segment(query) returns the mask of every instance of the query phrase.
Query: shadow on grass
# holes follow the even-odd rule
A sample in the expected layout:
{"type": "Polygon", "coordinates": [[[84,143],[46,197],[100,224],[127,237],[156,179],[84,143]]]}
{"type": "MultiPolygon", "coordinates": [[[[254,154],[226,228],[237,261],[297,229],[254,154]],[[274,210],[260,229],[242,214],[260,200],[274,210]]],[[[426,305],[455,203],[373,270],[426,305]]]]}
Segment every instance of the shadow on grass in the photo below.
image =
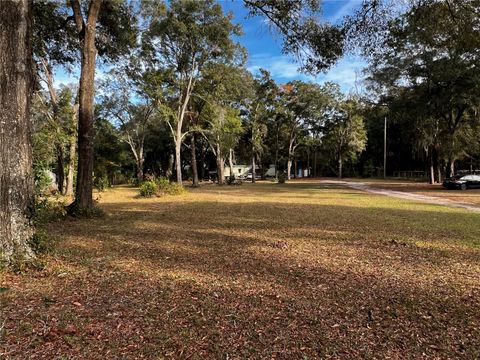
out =
{"type": "Polygon", "coordinates": [[[51,231],[65,239],[55,258],[67,269],[74,269],[65,277],[59,277],[57,271],[29,286],[31,291],[13,292],[3,310],[10,314],[3,347],[12,357],[30,355],[45,358],[57,354],[90,359],[113,358],[270,358],[296,359],[309,358],[402,358],[406,357],[475,358],[480,356],[478,279],[479,251],[471,247],[472,240],[480,238],[479,229],[467,230],[479,221],[480,215],[456,211],[449,212],[419,211],[334,205],[286,203],[280,198],[273,202],[196,201],[130,202],[105,204],[104,208],[110,215],[103,220],[66,222],[51,231]],[[21,300],[30,305],[16,308],[15,301],[21,300]],[[76,332],[64,331],[72,323],[76,332]],[[421,248],[417,243],[430,245],[421,248]]]}

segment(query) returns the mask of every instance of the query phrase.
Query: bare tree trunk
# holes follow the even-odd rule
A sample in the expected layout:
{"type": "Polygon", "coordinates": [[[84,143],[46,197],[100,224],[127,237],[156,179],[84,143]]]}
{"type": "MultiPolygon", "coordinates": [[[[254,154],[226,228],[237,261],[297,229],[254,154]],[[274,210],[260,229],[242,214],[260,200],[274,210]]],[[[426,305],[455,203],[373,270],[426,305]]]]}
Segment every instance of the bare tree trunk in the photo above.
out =
{"type": "Polygon", "coordinates": [[[343,169],[343,160],[341,156],[340,155],[338,162],[338,177],[341,179],[343,175],[342,173],[343,169]]]}
{"type": "Polygon", "coordinates": [[[86,23],[83,26],[83,18],[78,0],[72,0],[72,4],[77,30],[80,35],[84,33],[81,43],[81,70],[79,88],[79,110],[78,133],[78,165],[76,191],[76,197],[72,208],[76,211],[93,207],[93,198],[92,194],[93,186],[93,162],[94,150],[93,146],[94,136],[93,126],[94,112],[94,82],[97,50],[95,46],[96,24],[102,1],[90,1],[86,23]]]}
{"type": "Polygon", "coordinates": [[[140,183],[143,181],[144,175],[143,169],[144,161],[143,157],[144,156],[140,157],[136,160],[136,174],[138,182],[140,183]]]}
{"type": "Polygon", "coordinates": [[[314,157],[314,165],[313,176],[316,177],[317,177],[317,149],[315,146],[314,157]]]}
{"type": "Polygon", "coordinates": [[[290,155],[287,162],[287,179],[290,180],[291,178],[291,171],[292,161],[290,157],[290,155]]]}
{"type": "Polygon", "coordinates": [[[192,183],[193,187],[198,187],[199,185],[198,170],[197,166],[196,153],[195,139],[195,135],[193,132],[190,138],[191,161],[192,179],[192,183]]]}
{"type": "MultiPolygon", "coordinates": [[[[77,137],[74,130],[74,133],[70,136],[69,151],[69,156],[68,169],[66,185],[66,195],[74,195],[74,177],[75,167],[76,153],[77,137]]],[[[78,114],[78,104],[76,103],[73,108],[74,109],[73,114],[73,122],[74,128],[78,126],[77,122],[78,114]]]]}
{"type": "Polygon", "coordinates": [[[217,159],[216,157],[217,165],[217,169],[218,183],[219,185],[223,185],[224,183],[224,164],[223,155],[220,148],[218,144],[217,145],[217,149],[216,153],[217,159]]]}
{"type": "Polygon", "coordinates": [[[293,160],[294,168],[294,178],[297,178],[298,174],[298,167],[297,169],[298,162],[297,160],[293,160]]]}
{"type": "Polygon", "coordinates": [[[181,156],[181,147],[182,143],[181,138],[181,133],[182,132],[177,129],[177,134],[175,140],[175,162],[176,176],[176,180],[179,185],[182,185],[182,177],[181,156]]]}
{"type": "Polygon", "coordinates": [[[235,178],[236,177],[234,173],[233,164],[233,149],[229,149],[229,161],[230,175],[231,178],[232,174],[235,178]]]}
{"type": "Polygon", "coordinates": [[[35,256],[28,243],[34,232],[31,220],[34,198],[34,184],[32,172],[32,150],[30,117],[30,105],[32,94],[32,45],[30,41],[31,37],[31,2],[27,0],[17,0],[13,1],[0,1],[0,156],[0,263],[10,264],[15,261],[29,261],[35,256]]]}
{"type": "Polygon", "coordinates": [[[434,164],[434,160],[433,151],[431,147],[429,150],[430,169],[430,184],[435,184],[435,177],[434,164]]]}
{"type": "Polygon", "coordinates": [[[256,182],[255,178],[256,174],[256,169],[255,158],[255,154],[252,154],[252,183],[255,183],[256,182]]]}
{"type": "Polygon", "coordinates": [[[74,173],[75,167],[76,145],[76,138],[72,135],[70,140],[69,149],[69,156],[68,169],[66,183],[66,195],[73,195],[73,189],[74,173]]]}
{"type": "Polygon", "coordinates": [[[57,144],[57,180],[58,190],[60,194],[64,195],[65,193],[65,167],[64,160],[65,162],[64,156],[63,149],[61,144],[57,144]]]}
{"type": "Polygon", "coordinates": [[[455,174],[455,159],[451,159],[449,162],[449,170],[450,176],[454,176],[455,174]]]}

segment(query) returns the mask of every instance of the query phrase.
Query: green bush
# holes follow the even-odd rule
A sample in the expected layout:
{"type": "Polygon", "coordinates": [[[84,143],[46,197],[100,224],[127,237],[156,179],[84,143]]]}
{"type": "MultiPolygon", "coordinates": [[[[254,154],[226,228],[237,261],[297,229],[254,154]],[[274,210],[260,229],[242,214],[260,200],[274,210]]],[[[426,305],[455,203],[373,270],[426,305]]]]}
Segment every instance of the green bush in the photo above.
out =
{"type": "Polygon", "coordinates": [[[109,187],[110,187],[110,184],[107,176],[102,176],[100,177],[96,177],[94,181],[94,186],[99,192],[103,192],[104,191],[109,187]]]}
{"type": "Polygon", "coordinates": [[[156,179],[156,182],[160,190],[164,190],[168,188],[170,186],[170,182],[168,178],[164,177],[160,177],[156,179]]]}
{"type": "Polygon", "coordinates": [[[150,197],[155,195],[158,191],[158,187],[155,181],[145,181],[140,185],[139,190],[140,195],[144,197],[150,197]]]}
{"type": "Polygon", "coordinates": [[[169,183],[168,186],[163,189],[163,192],[169,195],[181,195],[185,193],[187,193],[186,192],[185,188],[177,183],[169,183]]]}

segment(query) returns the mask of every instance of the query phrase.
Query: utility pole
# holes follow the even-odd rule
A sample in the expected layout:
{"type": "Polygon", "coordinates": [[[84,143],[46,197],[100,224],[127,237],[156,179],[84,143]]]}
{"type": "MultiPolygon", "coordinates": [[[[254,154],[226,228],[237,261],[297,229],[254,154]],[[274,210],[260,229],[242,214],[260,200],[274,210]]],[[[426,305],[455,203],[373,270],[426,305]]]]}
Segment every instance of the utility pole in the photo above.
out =
{"type": "Polygon", "coordinates": [[[384,180],[386,177],[386,162],[387,154],[386,156],[387,136],[387,118],[385,115],[384,122],[384,161],[383,176],[384,180]]]}

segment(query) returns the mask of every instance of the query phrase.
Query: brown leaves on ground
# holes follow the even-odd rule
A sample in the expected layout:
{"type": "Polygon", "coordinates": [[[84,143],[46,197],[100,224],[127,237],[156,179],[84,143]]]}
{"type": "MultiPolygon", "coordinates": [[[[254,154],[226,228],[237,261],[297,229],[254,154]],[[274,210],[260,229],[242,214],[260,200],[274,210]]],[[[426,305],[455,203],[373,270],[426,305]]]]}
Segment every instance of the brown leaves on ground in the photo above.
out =
{"type": "Polygon", "coordinates": [[[108,216],[94,220],[69,220],[51,225],[49,231],[60,240],[56,252],[47,257],[47,270],[20,275],[2,274],[0,286],[9,290],[0,293],[0,357],[7,359],[250,359],[473,358],[480,358],[480,215],[457,209],[414,203],[332,186],[295,182],[283,185],[260,184],[235,187],[206,186],[179,197],[138,199],[134,188],[118,188],[104,194],[101,204],[108,216]]]}

